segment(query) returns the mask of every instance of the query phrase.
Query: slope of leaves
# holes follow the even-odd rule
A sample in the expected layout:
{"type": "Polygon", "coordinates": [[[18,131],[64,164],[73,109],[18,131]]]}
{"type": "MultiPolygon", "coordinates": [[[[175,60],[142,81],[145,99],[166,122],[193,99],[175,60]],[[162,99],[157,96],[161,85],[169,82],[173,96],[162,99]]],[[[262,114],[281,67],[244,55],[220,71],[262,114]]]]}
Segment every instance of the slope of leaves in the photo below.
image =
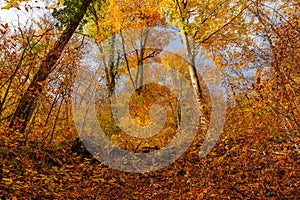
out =
{"type": "Polygon", "coordinates": [[[300,155],[299,150],[300,137],[299,132],[294,132],[293,137],[288,133],[280,131],[280,127],[271,124],[281,123],[268,112],[268,118],[249,109],[249,104],[239,109],[231,109],[227,117],[230,121],[216,146],[210,154],[204,159],[198,159],[199,141],[195,141],[186,154],[168,167],[160,171],[142,174],[129,174],[111,169],[95,160],[88,154],[78,150],[74,153],[71,149],[72,140],[62,143],[57,141],[50,147],[42,149],[35,147],[33,142],[25,146],[20,145],[18,138],[11,137],[7,134],[1,134],[1,190],[2,197],[26,199],[30,198],[39,199],[61,199],[72,198],[85,199],[89,198],[106,199],[221,199],[235,198],[250,199],[256,198],[263,199],[269,198],[278,199],[295,199],[300,195],[298,190],[300,173],[299,164],[300,155]],[[257,115],[250,119],[251,114],[257,115]]]}

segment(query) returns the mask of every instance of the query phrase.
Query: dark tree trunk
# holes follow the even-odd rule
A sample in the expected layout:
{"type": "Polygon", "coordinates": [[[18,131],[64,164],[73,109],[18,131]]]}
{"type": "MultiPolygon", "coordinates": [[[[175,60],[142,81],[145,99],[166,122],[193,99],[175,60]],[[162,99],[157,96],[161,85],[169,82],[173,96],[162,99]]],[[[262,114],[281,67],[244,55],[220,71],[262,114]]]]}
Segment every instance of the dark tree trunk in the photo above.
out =
{"type": "Polygon", "coordinates": [[[46,57],[42,62],[38,71],[35,75],[32,82],[23,95],[19,101],[17,108],[14,114],[10,123],[10,127],[24,132],[28,122],[33,112],[35,103],[39,95],[43,90],[46,80],[51,72],[55,69],[55,65],[62,53],[64,49],[83,18],[86,12],[88,7],[93,0],[83,0],[81,8],[65,29],[56,42],[54,48],[50,50],[46,57]]]}

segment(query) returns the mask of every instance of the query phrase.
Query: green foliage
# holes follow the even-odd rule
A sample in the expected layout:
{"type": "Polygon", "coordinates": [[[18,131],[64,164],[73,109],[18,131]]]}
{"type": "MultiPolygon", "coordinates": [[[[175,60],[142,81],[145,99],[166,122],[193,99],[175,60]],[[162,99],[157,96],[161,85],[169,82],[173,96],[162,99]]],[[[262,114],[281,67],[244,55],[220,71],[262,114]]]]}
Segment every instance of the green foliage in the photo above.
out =
{"type": "MultiPolygon", "coordinates": [[[[52,14],[60,23],[61,24],[57,25],[57,28],[62,29],[63,27],[67,27],[74,18],[79,11],[80,11],[80,7],[82,6],[82,0],[64,0],[64,5],[63,3],[62,7],[56,8],[54,8],[52,14]]],[[[82,30],[82,26],[87,22],[84,20],[83,20],[79,28],[80,29],[82,30]]]]}

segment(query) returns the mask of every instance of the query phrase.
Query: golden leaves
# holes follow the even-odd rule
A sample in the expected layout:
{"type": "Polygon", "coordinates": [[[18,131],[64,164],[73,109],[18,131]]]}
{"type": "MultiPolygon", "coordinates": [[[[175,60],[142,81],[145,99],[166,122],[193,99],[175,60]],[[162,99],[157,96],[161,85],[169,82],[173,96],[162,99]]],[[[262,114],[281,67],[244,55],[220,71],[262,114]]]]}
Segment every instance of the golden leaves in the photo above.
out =
{"type": "Polygon", "coordinates": [[[94,19],[90,19],[89,22],[97,26],[88,26],[89,29],[93,37],[97,38],[97,41],[101,41],[110,36],[114,34],[118,34],[122,30],[126,30],[130,29],[141,28],[149,26],[155,26],[159,24],[165,24],[165,18],[163,14],[160,9],[159,1],[155,0],[145,1],[138,1],[126,0],[124,1],[110,0],[102,5],[102,9],[97,11],[98,19],[100,20],[96,21],[94,19]],[[97,27],[97,32],[91,31],[96,29],[97,27]]]}

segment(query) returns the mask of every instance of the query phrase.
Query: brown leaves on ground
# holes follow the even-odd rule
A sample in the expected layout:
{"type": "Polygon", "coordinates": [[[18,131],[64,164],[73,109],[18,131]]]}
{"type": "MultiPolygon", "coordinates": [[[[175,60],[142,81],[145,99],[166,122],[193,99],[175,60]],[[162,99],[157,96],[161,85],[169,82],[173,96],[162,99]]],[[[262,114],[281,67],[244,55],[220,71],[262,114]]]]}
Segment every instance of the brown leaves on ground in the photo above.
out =
{"type": "Polygon", "coordinates": [[[287,134],[269,134],[261,132],[259,134],[232,136],[223,136],[209,155],[203,159],[199,159],[198,154],[199,147],[194,144],[180,159],[166,168],[160,171],[142,174],[130,174],[111,169],[95,160],[86,154],[73,152],[71,148],[71,143],[62,143],[58,146],[41,150],[33,147],[33,143],[23,147],[16,141],[11,140],[7,137],[1,137],[1,183],[0,187],[2,199],[123,199],[238,199],[296,199],[300,194],[298,189],[300,184],[299,163],[300,158],[299,149],[299,132],[294,133],[297,137],[292,138],[287,134]]]}

